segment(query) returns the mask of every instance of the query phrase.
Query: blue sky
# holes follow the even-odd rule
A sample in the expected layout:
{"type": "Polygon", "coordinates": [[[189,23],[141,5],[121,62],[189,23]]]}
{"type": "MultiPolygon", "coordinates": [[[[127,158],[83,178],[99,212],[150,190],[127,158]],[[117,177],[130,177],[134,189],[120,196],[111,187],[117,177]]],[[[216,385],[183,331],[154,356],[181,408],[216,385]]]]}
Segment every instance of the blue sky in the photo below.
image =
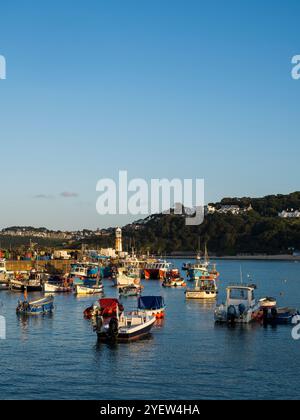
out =
{"type": "Polygon", "coordinates": [[[0,26],[0,53],[7,59],[7,80],[0,80],[1,210],[0,227],[25,224],[65,229],[102,227],[126,222],[124,218],[98,216],[95,209],[97,180],[104,177],[117,177],[119,169],[127,169],[130,177],[157,178],[161,177],[204,178],[206,201],[215,201],[225,196],[255,196],[299,190],[299,122],[300,82],[291,78],[291,57],[300,53],[299,21],[300,15],[300,1],[270,1],[128,0],[53,1],[49,2],[12,0],[1,5],[0,26]]]}

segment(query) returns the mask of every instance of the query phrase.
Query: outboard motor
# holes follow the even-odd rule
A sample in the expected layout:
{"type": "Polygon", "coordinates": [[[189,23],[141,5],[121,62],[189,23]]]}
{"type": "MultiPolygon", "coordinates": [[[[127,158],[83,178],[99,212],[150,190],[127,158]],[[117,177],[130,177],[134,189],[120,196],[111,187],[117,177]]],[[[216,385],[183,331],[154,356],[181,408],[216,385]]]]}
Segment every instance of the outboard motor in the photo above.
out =
{"type": "Polygon", "coordinates": [[[265,325],[269,324],[268,323],[269,316],[268,315],[268,308],[263,308],[263,315],[262,317],[264,326],[265,325]]]}
{"type": "Polygon", "coordinates": [[[245,305],[241,303],[241,304],[238,305],[238,307],[240,315],[243,315],[244,314],[246,309],[245,305]]]}
{"type": "Polygon", "coordinates": [[[98,315],[95,320],[94,326],[94,330],[98,332],[96,333],[100,333],[101,331],[101,329],[103,325],[103,320],[102,316],[100,316],[98,315]]]}
{"type": "Polygon", "coordinates": [[[111,318],[111,319],[109,323],[108,334],[110,340],[116,340],[117,336],[118,338],[119,326],[118,318],[115,317],[111,318]]]}
{"type": "Polygon", "coordinates": [[[231,324],[235,324],[234,323],[237,317],[237,314],[236,309],[234,305],[230,305],[227,310],[227,319],[231,324]]]}
{"type": "Polygon", "coordinates": [[[275,324],[276,322],[277,315],[278,313],[276,308],[274,307],[272,308],[271,309],[271,316],[272,324],[275,324]]]}

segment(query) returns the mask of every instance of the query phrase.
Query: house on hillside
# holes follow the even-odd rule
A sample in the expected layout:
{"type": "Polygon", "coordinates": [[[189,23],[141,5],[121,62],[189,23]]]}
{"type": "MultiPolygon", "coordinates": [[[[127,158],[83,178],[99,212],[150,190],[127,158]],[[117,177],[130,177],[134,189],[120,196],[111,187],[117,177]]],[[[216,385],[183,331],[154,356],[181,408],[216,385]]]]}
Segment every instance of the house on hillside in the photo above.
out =
{"type": "Polygon", "coordinates": [[[212,214],[216,213],[223,214],[228,214],[230,213],[234,215],[237,215],[248,212],[252,210],[252,208],[251,204],[247,207],[242,208],[237,205],[221,205],[221,207],[217,208],[216,206],[212,205],[208,205],[205,209],[205,213],[208,214],[212,214]]]}
{"type": "Polygon", "coordinates": [[[300,211],[298,210],[290,209],[286,209],[288,210],[284,210],[278,213],[278,216],[282,218],[299,218],[300,216],[300,211]]]}

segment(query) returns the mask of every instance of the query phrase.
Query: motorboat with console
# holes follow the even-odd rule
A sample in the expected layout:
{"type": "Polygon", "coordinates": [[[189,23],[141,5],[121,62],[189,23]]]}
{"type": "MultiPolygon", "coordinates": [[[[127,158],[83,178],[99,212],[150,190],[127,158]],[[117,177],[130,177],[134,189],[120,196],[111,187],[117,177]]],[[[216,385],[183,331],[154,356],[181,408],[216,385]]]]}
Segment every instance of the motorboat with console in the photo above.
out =
{"type": "Polygon", "coordinates": [[[101,315],[96,316],[94,324],[94,329],[96,332],[99,341],[108,342],[128,342],[137,340],[148,336],[156,320],[155,316],[150,315],[145,312],[135,311],[128,313],[123,312],[119,313],[118,306],[116,306],[116,315],[109,318],[106,318],[101,315]]]}
{"type": "Polygon", "coordinates": [[[255,285],[233,284],[235,285],[229,285],[226,290],[226,302],[221,304],[216,307],[214,315],[216,323],[228,323],[232,324],[239,323],[251,323],[254,319],[254,315],[260,307],[260,303],[255,299],[254,295],[255,285]]]}

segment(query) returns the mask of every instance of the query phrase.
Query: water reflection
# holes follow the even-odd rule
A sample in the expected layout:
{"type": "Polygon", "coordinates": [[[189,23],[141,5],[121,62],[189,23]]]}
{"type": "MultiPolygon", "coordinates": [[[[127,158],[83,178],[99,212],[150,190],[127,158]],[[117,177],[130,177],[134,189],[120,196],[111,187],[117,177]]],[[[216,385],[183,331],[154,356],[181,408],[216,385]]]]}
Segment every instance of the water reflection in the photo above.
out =
{"type": "Polygon", "coordinates": [[[47,328],[48,329],[53,327],[53,313],[42,314],[36,315],[31,315],[19,313],[17,314],[16,315],[18,325],[19,323],[21,334],[21,338],[26,341],[29,337],[30,330],[35,331],[33,332],[37,331],[46,326],[47,328]]]}

